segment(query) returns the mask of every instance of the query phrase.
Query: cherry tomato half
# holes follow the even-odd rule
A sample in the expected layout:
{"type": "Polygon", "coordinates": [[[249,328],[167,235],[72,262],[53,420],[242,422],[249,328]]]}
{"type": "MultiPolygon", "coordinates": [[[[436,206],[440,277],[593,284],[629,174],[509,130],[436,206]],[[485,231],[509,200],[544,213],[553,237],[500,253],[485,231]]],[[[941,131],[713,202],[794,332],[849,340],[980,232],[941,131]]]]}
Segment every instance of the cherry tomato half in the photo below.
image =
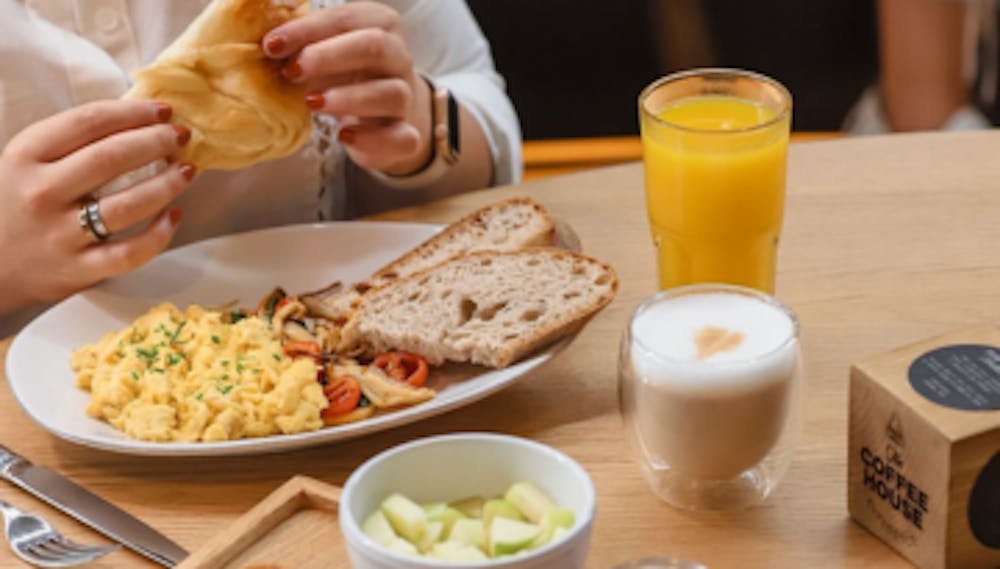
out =
{"type": "Polygon", "coordinates": [[[337,377],[329,381],[328,385],[323,390],[329,402],[329,406],[320,413],[323,419],[343,415],[352,412],[359,405],[361,398],[361,391],[359,382],[353,377],[345,375],[337,377]]]}
{"type": "Polygon", "coordinates": [[[400,351],[380,353],[374,360],[373,365],[383,370],[389,377],[408,384],[414,387],[422,387],[426,382],[429,372],[427,360],[421,356],[412,353],[400,351]]]}
{"type": "Polygon", "coordinates": [[[318,343],[313,341],[287,341],[283,344],[283,348],[287,356],[294,358],[301,356],[307,356],[318,359],[322,357],[322,349],[318,343]]]}

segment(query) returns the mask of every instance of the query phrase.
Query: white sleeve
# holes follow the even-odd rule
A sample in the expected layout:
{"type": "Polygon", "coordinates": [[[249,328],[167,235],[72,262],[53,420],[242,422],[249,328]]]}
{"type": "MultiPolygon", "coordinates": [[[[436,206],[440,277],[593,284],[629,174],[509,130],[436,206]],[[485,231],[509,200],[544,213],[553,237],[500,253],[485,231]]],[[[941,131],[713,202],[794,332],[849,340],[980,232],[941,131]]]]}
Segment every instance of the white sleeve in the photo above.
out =
{"type": "Polygon", "coordinates": [[[522,170],[520,126],[514,109],[505,91],[505,82],[495,69],[489,44],[464,0],[383,0],[400,12],[403,18],[404,33],[413,56],[416,70],[430,77],[436,84],[448,88],[479,122],[485,134],[491,150],[494,164],[493,183],[500,186],[520,181],[522,170]]]}

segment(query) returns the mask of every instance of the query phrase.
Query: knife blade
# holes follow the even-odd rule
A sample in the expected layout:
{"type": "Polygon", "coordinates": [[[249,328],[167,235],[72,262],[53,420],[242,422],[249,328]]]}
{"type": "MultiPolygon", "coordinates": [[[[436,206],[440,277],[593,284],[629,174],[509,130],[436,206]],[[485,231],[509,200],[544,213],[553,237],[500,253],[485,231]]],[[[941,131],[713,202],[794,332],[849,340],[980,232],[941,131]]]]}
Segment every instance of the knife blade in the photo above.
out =
{"type": "Polygon", "coordinates": [[[23,457],[0,444],[0,477],[10,482],[75,519],[140,554],[166,567],[174,567],[189,555],[184,549],[143,522],[58,473],[47,468],[34,465],[23,457]]]}

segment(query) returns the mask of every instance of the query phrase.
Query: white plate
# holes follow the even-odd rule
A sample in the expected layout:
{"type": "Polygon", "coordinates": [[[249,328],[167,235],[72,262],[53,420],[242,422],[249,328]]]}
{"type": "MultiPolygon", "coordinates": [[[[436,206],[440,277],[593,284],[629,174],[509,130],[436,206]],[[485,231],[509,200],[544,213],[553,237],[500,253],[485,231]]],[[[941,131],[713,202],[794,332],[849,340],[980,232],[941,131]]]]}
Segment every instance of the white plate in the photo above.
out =
{"type": "Polygon", "coordinates": [[[97,341],[107,332],[124,328],[156,302],[169,301],[183,307],[192,304],[212,306],[238,299],[243,306],[253,306],[274,287],[280,285],[291,293],[315,290],[338,280],[349,283],[360,280],[439,230],[440,226],[396,223],[351,222],[282,227],[218,238],[182,247],[164,254],[144,268],[63,301],[32,322],[15,339],[7,355],[6,370],[10,388],[25,411],[44,428],[69,441],[114,452],[154,456],[210,456],[252,454],[283,451],[348,439],[420,420],[477,401],[509,385],[529,371],[549,360],[568,340],[508,368],[496,371],[470,366],[450,366],[434,372],[428,385],[439,390],[437,397],[418,406],[377,416],[360,422],[307,433],[212,443],[153,443],[129,439],[108,424],[89,417],[84,411],[90,395],[78,389],[68,361],[74,348],[97,341]]]}

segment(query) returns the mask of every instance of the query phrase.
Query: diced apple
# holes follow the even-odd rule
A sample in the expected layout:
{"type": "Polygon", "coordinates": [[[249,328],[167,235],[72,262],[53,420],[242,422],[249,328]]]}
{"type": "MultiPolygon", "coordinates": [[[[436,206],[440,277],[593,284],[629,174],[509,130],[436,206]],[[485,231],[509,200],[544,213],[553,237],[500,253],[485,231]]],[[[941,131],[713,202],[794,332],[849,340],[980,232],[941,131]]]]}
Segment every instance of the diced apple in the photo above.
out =
{"type": "Polygon", "coordinates": [[[397,537],[393,541],[386,545],[387,549],[394,552],[409,556],[415,556],[419,557],[420,553],[414,545],[407,540],[397,537]]]}
{"type": "Polygon", "coordinates": [[[477,496],[451,502],[449,505],[453,508],[462,513],[467,517],[472,518],[481,518],[483,515],[483,507],[485,503],[485,499],[481,497],[477,496]]]}
{"type": "Polygon", "coordinates": [[[564,508],[555,507],[546,512],[539,525],[542,531],[538,537],[530,546],[531,549],[541,547],[555,540],[554,536],[556,531],[560,529],[566,531],[573,527],[575,520],[574,511],[564,508]]]}
{"type": "Polygon", "coordinates": [[[462,518],[455,523],[446,541],[463,545],[475,547],[480,549],[486,552],[486,538],[485,527],[482,521],[477,519],[462,518]]]}
{"type": "Polygon", "coordinates": [[[369,516],[362,525],[362,529],[365,534],[380,545],[387,546],[398,537],[385,516],[380,509],[369,516]]]}
{"type": "Polygon", "coordinates": [[[497,516],[490,527],[489,537],[490,557],[496,557],[514,554],[528,547],[541,533],[541,528],[536,525],[497,516]]]}
{"type": "Polygon", "coordinates": [[[505,499],[517,508],[524,516],[528,520],[536,524],[540,523],[544,515],[555,506],[547,496],[533,484],[529,482],[520,482],[511,486],[505,495],[505,499]]]}
{"type": "Polygon", "coordinates": [[[457,520],[467,517],[458,510],[453,508],[442,502],[440,503],[429,504],[424,506],[425,516],[429,522],[440,522],[444,524],[444,530],[442,534],[442,538],[446,538],[450,533],[454,524],[457,520]]]}
{"type": "Polygon", "coordinates": [[[428,522],[423,537],[419,543],[418,548],[421,552],[425,553],[431,549],[432,547],[443,539],[444,529],[444,524],[441,522],[428,522]]]}
{"type": "Polygon", "coordinates": [[[427,528],[427,521],[423,510],[418,504],[399,494],[393,494],[382,503],[381,510],[396,533],[413,544],[421,543],[427,528]]]}
{"type": "Polygon", "coordinates": [[[474,547],[451,542],[444,542],[435,545],[426,557],[444,561],[463,562],[475,562],[488,561],[489,558],[481,551],[474,547]]]}
{"type": "Polygon", "coordinates": [[[522,521],[525,519],[518,509],[504,499],[487,500],[483,506],[483,520],[485,529],[488,533],[494,519],[498,517],[506,518],[511,520],[522,521]]]}

